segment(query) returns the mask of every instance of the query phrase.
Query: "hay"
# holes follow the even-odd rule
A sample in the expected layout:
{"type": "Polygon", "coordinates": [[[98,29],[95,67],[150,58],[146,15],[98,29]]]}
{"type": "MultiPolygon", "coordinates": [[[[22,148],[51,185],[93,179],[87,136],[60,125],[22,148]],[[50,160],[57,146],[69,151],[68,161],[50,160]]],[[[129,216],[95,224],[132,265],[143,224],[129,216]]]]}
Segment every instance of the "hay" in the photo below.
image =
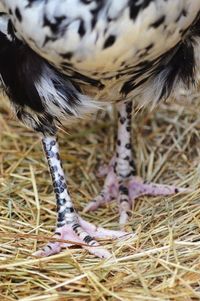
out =
{"type": "MultiPolygon", "coordinates": [[[[136,202],[130,227],[137,232],[137,238],[123,242],[117,241],[107,241],[102,243],[113,253],[113,259],[101,260],[76,247],[65,250],[61,253],[47,258],[37,259],[30,255],[50,238],[54,227],[56,214],[54,198],[47,166],[42,155],[41,146],[37,134],[33,133],[11,118],[9,111],[1,98],[0,119],[0,210],[1,214],[0,233],[0,300],[16,300],[27,301],[46,300],[50,301],[57,300],[124,300],[141,300],[154,301],[174,300],[179,301],[200,300],[200,208],[199,169],[198,165],[200,148],[199,130],[200,126],[199,105],[198,99],[183,107],[182,100],[175,104],[163,104],[153,112],[145,111],[138,113],[135,117],[133,133],[138,174],[148,180],[191,187],[193,190],[190,194],[167,197],[142,197],[136,202]]],[[[76,207],[83,217],[88,220],[111,229],[117,229],[118,215],[117,208],[114,203],[93,213],[87,214],[81,213],[85,205],[102,187],[103,179],[97,178],[95,172],[101,162],[108,162],[114,150],[114,136],[116,129],[114,120],[103,113],[99,113],[97,120],[93,117],[91,121],[82,121],[68,129],[69,135],[61,130],[59,138],[64,167],[68,174],[69,187],[76,207]]]]}

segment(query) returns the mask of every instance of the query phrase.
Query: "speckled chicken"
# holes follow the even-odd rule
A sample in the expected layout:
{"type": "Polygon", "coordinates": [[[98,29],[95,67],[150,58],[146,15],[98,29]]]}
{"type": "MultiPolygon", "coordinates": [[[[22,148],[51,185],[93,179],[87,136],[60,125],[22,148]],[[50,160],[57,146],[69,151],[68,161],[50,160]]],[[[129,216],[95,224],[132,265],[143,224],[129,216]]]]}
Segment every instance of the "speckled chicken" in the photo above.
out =
{"type": "MultiPolygon", "coordinates": [[[[0,0],[0,73],[1,87],[8,96],[19,120],[32,129],[40,133],[45,153],[51,173],[57,206],[57,223],[54,237],[79,243],[90,252],[100,257],[107,257],[111,254],[97,242],[99,238],[106,237],[119,238],[126,234],[124,230],[114,231],[94,226],[81,218],[75,210],[67,186],[59,154],[58,143],[56,139],[57,125],[70,123],[74,119],[91,112],[110,103],[115,103],[118,111],[118,129],[116,150],[109,165],[103,189],[97,197],[86,206],[85,211],[95,210],[105,203],[114,199],[118,202],[121,228],[126,224],[134,200],[141,195],[165,195],[185,190],[171,186],[149,183],[138,179],[132,155],[131,134],[131,124],[132,102],[138,103],[142,106],[152,102],[154,105],[170,96],[176,97],[177,92],[182,88],[193,90],[199,81],[200,59],[200,0],[61,0],[0,0]]],[[[72,244],[55,242],[47,244],[42,250],[37,251],[36,256],[45,256],[59,252],[62,248],[72,244]]]]}

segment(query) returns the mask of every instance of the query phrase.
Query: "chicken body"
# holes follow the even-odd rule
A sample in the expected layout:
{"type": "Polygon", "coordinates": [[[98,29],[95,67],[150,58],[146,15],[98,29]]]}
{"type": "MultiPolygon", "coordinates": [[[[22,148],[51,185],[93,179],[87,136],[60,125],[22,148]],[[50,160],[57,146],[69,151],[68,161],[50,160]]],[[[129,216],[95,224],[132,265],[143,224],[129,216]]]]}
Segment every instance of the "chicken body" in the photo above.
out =
{"type": "MultiPolygon", "coordinates": [[[[106,236],[119,237],[125,235],[124,231],[109,231],[101,228],[97,228],[81,219],[75,211],[67,187],[60,159],[56,138],[57,124],[70,122],[71,118],[75,118],[92,111],[103,103],[116,102],[119,116],[116,153],[111,162],[102,192],[87,206],[86,210],[93,210],[114,198],[118,200],[121,226],[125,224],[128,218],[132,200],[141,195],[147,194],[154,195],[175,193],[181,189],[164,185],[146,184],[136,180],[136,169],[133,161],[131,147],[131,121],[132,101],[144,104],[151,102],[155,103],[177,93],[181,87],[194,89],[199,80],[200,56],[200,0],[106,0],[102,1],[76,0],[63,0],[58,2],[54,0],[0,0],[0,7],[2,11],[0,17],[0,71],[2,87],[6,92],[15,109],[17,116],[23,123],[42,134],[42,141],[52,177],[58,210],[57,226],[54,237],[82,242],[89,251],[101,257],[109,256],[108,252],[99,246],[94,239],[106,236]]],[[[38,255],[48,255],[58,252],[61,247],[69,244],[54,243],[46,246],[38,255]]]]}

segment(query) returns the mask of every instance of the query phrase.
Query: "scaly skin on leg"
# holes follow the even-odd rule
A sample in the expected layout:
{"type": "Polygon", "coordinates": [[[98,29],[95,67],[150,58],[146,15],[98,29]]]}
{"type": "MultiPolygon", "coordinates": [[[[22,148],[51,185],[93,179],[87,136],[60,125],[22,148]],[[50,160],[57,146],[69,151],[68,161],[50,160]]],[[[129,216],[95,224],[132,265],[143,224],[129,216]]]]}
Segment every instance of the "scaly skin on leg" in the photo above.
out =
{"type": "Polygon", "coordinates": [[[117,110],[118,108],[118,130],[116,150],[116,161],[114,165],[114,171],[117,176],[119,193],[118,194],[118,198],[117,200],[119,205],[120,221],[119,219],[120,225],[125,224],[128,219],[130,213],[131,207],[131,203],[129,200],[129,193],[127,185],[127,181],[129,180],[131,176],[134,176],[136,172],[134,162],[132,156],[131,130],[131,123],[132,105],[132,101],[127,103],[118,105],[117,110]]]}
{"type": "Polygon", "coordinates": [[[117,109],[118,111],[118,129],[116,151],[116,156],[111,161],[108,174],[106,178],[104,186],[101,192],[85,209],[85,211],[94,210],[103,204],[117,197],[117,200],[119,205],[120,219],[120,225],[124,225],[128,219],[129,214],[132,207],[129,196],[129,191],[127,185],[128,181],[131,177],[135,175],[135,167],[134,162],[132,156],[131,133],[131,124],[132,102],[127,103],[118,105],[117,109]]]}
{"type": "Polygon", "coordinates": [[[66,181],[59,154],[58,144],[55,137],[43,137],[43,143],[44,149],[48,162],[55,192],[57,205],[57,221],[56,230],[53,238],[65,240],[69,240],[69,243],[55,242],[49,243],[41,250],[35,252],[34,256],[46,256],[60,252],[61,248],[70,246],[74,243],[79,243],[82,247],[86,249],[91,253],[99,257],[104,258],[109,257],[111,254],[107,250],[100,246],[98,242],[93,238],[116,238],[121,237],[127,234],[127,233],[121,231],[117,231],[107,230],[103,228],[94,226],[90,223],[83,220],[75,211],[72,201],[68,192],[66,181]]]}
{"type": "Polygon", "coordinates": [[[131,122],[132,102],[118,105],[118,129],[116,149],[116,155],[112,158],[107,170],[107,174],[103,188],[99,195],[87,205],[84,211],[94,211],[99,207],[115,199],[118,200],[120,217],[119,222],[122,229],[127,222],[131,212],[135,199],[141,196],[146,195],[158,196],[159,195],[169,195],[181,192],[187,192],[188,190],[183,188],[179,188],[174,186],[151,183],[146,183],[140,178],[136,176],[136,170],[133,159],[132,154],[131,131],[131,122]]]}

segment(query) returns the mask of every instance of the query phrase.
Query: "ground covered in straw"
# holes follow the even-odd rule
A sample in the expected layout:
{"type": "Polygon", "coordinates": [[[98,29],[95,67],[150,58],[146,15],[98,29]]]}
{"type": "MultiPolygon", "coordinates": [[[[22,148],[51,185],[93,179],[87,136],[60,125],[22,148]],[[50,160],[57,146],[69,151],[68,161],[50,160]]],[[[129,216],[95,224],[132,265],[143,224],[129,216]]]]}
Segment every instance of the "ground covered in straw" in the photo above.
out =
{"type": "MultiPolygon", "coordinates": [[[[90,300],[95,301],[102,300],[161,300],[200,300],[200,190],[198,185],[199,179],[200,125],[199,102],[197,98],[190,104],[182,105],[182,100],[175,104],[163,104],[153,112],[146,110],[137,114],[134,119],[133,135],[136,163],[139,175],[146,179],[184,187],[188,186],[194,190],[186,195],[178,195],[170,197],[141,197],[135,205],[130,226],[137,234],[136,238],[122,242],[103,241],[103,243],[113,254],[113,258],[106,260],[96,258],[78,247],[65,250],[59,254],[48,258],[36,259],[30,255],[50,238],[53,231],[56,215],[54,198],[50,179],[38,136],[15,121],[1,98],[0,113],[0,279],[0,300],[21,300],[25,301],[42,300],[90,300]]],[[[101,188],[103,181],[94,174],[101,162],[109,162],[114,149],[115,120],[107,114],[99,113],[98,118],[93,117],[90,121],[80,121],[69,128],[67,133],[61,130],[59,138],[64,167],[68,174],[69,187],[77,209],[85,219],[111,229],[118,229],[118,211],[114,203],[93,213],[87,214],[81,213],[85,205],[101,188]]]]}

